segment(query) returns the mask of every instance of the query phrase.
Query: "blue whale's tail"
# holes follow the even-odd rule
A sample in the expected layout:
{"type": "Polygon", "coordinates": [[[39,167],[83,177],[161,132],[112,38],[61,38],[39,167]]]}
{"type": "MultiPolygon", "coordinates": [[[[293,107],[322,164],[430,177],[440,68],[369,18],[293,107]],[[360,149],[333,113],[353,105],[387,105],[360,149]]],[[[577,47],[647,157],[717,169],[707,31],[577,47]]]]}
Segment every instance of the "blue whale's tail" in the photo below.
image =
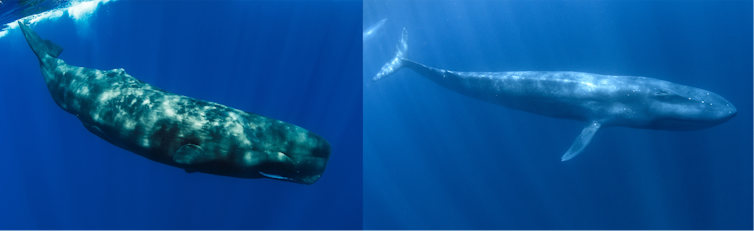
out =
{"type": "Polygon", "coordinates": [[[382,67],[380,71],[373,79],[373,81],[379,80],[395,72],[404,67],[404,64],[407,60],[408,50],[407,39],[408,41],[407,35],[407,31],[404,27],[401,37],[400,41],[396,47],[397,49],[395,57],[388,62],[382,67]]]}
{"type": "Polygon", "coordinates": [[[42,61],[45,57],[45,55],[49,55],[53,58],[57,58],[63,50],[63,48],[49,40],[44,40],[38,35],[27,25],[26,25],[20,21],[18,23],[29,45],[40,61],[42,61]]]}

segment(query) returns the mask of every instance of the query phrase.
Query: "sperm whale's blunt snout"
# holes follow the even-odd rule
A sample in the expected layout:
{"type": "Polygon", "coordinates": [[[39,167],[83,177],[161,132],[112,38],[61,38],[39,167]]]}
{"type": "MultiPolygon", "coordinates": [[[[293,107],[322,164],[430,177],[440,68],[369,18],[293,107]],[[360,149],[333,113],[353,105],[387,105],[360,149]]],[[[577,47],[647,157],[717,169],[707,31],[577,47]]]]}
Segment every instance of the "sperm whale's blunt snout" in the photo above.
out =
{"type": "Polygon", "coordinates": [[[271,159],[283,160],[272,163],[271,168],[262,167],[259,173],[269,178],[273,178],[306,184],[311,184],[317,181],[323,173],[330,155],[331,150],[331,146],[325,139],[314,133],[293,125],[286,125],[281,134],[282,140],[278,142],[285,145],[278,152],[269,154],[276,157],[271,159]],[[281,176],[279,178],[271,176],[281,176]]]}

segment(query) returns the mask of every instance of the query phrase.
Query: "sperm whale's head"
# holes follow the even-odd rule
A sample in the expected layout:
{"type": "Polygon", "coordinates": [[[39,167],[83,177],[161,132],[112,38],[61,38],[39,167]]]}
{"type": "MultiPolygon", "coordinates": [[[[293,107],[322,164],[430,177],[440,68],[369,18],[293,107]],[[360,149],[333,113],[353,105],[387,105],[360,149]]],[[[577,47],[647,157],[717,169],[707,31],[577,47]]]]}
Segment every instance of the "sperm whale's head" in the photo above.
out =
{"type": "Polygon", "coordinates": [[[311,184],[317,181],[323,173],[329,159],[331,149],[330,145],[325,139],[314,133],[295,125],[280,121],[274,120],[262,129],[258,129],[255,135],[251,136],[250,135],[253,149],[251,151],[258,154],[250,157],[249,161],[255,163],[254,170],[261,177],[265,177],[274,179],[306,184],[311,184]]]}

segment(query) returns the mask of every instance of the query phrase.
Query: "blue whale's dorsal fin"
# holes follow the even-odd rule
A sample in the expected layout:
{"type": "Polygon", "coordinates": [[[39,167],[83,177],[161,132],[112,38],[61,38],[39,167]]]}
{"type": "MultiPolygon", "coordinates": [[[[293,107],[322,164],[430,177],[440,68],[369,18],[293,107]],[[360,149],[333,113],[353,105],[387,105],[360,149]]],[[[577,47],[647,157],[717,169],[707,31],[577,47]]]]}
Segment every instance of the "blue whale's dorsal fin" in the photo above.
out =
{"type": "Polygon", "coordinates": [[[187,144],[180,147],[173,156],[173,160],[177,163],[182,164],[198,164],[207,162],[215,159],[216,157],[213,155],[204,151],[200,146],[193,144],[187,144]]]}
{"type": "Polygon", "coordinates": [[[572,145],[568,151],[562,156],[561,160],[566,161],[571,159],[576,156],[583,151],[583,149],[589,145],[593,137],[597,132],[601,126],[601,123],[593,121],[588,124],[584,128],[581,133],[574,141],[572,145]]]}

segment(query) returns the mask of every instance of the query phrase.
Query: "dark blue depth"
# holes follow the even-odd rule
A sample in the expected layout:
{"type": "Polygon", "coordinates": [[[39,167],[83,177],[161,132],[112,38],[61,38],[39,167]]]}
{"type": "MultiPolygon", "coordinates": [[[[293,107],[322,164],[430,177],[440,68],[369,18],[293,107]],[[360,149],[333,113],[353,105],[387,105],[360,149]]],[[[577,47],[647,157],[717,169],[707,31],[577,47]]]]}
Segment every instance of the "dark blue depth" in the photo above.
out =
{"type": "Polygon", "coordinates": [[[309,186],[267,179],[241,179],[197,173],[189,174],[180,169],[157,163],[116,147],[88,132],[74,116],[66,113],[54,104],[44,84],[37,60],[17,28],[0,40],[0,111],[0,229],[358,229],[362,227],[362,106],[359,74],[361,70],[360,18],[362,2],[353,1],[116,1],[102,6],[86,21],[76,22],[66,17],[37,24],[33,29],[65,49],[60,58],[73,65],[107,70],[121,68],[138,79],[172,92],[218,103],[299,125],[326,138],[332,146],[332,155],[325,173],[317,183],[309,186]]]}
{"type": "Polygon", "coordinates": [[[752,229],[752,1],[364,1],[364,28],[385,18],[389,19],[374,36],[364,42],[364,227],[368,229],[752,229]],[[583,128],[583,123],[539,116],[486,103],[449,91],[407,69],[376,82],[370,80],[393,54],[403,27],[408,30],[410,59],[429,66],[456,71],[574,71],[614,75],[646,76],[709,90],[726,98],[738,108],[738,116],[724,124],[705,130],[686,132],[644,130],[614,127],[601,130],[582,154],[567,162],[561,162],[560,158],[583,128]]]}

